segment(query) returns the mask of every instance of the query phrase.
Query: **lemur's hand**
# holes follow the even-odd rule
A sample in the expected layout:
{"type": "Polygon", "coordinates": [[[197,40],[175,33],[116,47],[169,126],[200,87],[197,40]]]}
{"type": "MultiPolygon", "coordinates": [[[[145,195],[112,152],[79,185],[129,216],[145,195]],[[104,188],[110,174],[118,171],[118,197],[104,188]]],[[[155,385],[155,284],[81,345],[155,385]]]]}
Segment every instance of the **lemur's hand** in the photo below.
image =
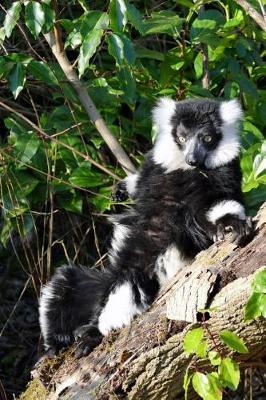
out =
{"type": "Polygon", "coordinates": [[[122,179],[116,186],[113,193],[112,193],[111,197],[113,201],[121,202],[127,200],[129,197],[126,186],[126,184],[122,179]]]}
{"type": "Polygon", "coordinates": [[[89,354],[101,341],[103,336],[101,334],[98,329],[94,326],[90,324],[86,325],[81,326],[75,330],[74,334],[76,346],[75,350],[75,354],[77,358],[80,358],[89,354]]]}
{"type": "Polygon", "coordinates": [[[252,221],[251,217],[246,217],[246,219],[240,219],[236,216],[230,215],[228,214],[216,221],[215,230],[213,237],[213,241],[215,242],[224,240],[226,234],[231,232],[233,234],[228,238],[232,242],[236,242],[236,244],[241,244],[245,243],[247,239],[252,235],[253,229],[252,221]]]}

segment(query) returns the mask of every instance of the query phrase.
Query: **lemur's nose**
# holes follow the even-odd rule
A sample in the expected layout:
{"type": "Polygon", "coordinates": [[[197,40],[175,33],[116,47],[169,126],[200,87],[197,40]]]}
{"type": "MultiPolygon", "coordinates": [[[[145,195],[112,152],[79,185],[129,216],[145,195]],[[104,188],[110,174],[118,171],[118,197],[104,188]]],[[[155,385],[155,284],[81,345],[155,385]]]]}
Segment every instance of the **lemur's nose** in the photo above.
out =
{"type": "Polygon", "coordinates": [[[193,154],[188,154],[186,158],[187,165],[188,163],[191,166],[196,166],[198,165],[198,161],[197,160],[193,154]]]}

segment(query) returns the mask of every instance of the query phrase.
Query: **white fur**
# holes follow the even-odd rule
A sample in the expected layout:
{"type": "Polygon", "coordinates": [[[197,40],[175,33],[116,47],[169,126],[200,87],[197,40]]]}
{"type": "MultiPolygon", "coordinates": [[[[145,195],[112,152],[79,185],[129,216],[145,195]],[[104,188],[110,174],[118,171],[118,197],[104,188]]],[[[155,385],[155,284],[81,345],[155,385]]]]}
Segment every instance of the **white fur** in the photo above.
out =
{"type": "Polygon", "coordinates": [[[144,311],[144,307],[137,306],[134,299],[134,294],[130,282],[126,282],[121,285],[116,287],[110,294],[108,300],[99,317],[98,324],[98,328],[103,335],[107,335],[110,330],[119,328],[130,323],[134,316],[140,314],[144,311]]]}
{"type": "Polygon", "coordinates": [[[127,191],[130,196],[134,196],[134,195],[136,191],[137,183],[139,176],[137,172],[136,174],[132,174],[128,176],[124,179],[124,181],[126,184],[127,191]]]}
{"type": "Polygon", "coordinates": [[[153,117],[153,121],[157,129],[157,136],[153,150],[153,159],[155,163],[161,165],[166,171],[168,173],[177,169],[191,169],[192,167],[188,165],[185,161],[184,155],[180,150],[175,142],[171,132],[172,131],[171,120],[174,114],[176,105],[175,101],[166,97],[162,97],[158,102],[152,113],[153,117]]]}
{"type": "Polygon", "coordinates": [[[217,204],[212,207],[211,208],[207,213],[207,219],[214,224],[215,224],[217,220],[221,218],[227,214],[237,215],[240,219],[244,220],[246,218],[245,211],[243,205],[234,200],[223,200],[217,204]]]}
{"type": "Polygon", "coordinates": [[[39,305],[39,321],[43,338],[44,338],[44,346],[47,350],[46,342],[48,337],[49,331],[49,327],[47,313],[49,309],[50,300],[54,299],[56,297],[56,293],[53,286],[52,282],[50,282],[44,286],[41,291],[41,295],[39,305]]]}
{"type": "Polygon", "coordinates": [[[170,245],[166,250],[166,251],[157,258],[155,266],[155,270],[159,280],[160,286],[161,286],[170,279],[189,262],[185,260],[181,255],[178,249],[175,245],[170,245]]]}
{"type": "Polygon", "coordinates": [[[238,156],[240,149],[240,137],[238,131],[238,122],[242,119],[243,113],[241,107],[238,101],[235,99],[228,101],[222,102],[220,106],[220,114],[223,122],[222,127],[222,138],[218,145],[216,149],[209,154],[205,162],[206,168],[215,168],[220,166],[225,165],[231,161],[238,156]]]}
{"type": "Polygon", "coordinates": [[[117,223],[114,218],[110,219],[113,221],[114,225],[114,229],[113,236],[111,242],[111,247],[109,253],[109,258],[112,263],[115,263],[115,260],[114,260],[116,256],[124,245],[124,244],[130,233],[130,229],[127,226],[117,223]]]}
{"type": "Polygon", "coordinates": [[[228,125],[234,124],[241,120],[243,116],[243,112],[240,104],[238,100],[236,99],[235,99],[227,101],[223,101],[220,106],[220,114],[222,119],[225,124],[230,124],[228,125]]]}

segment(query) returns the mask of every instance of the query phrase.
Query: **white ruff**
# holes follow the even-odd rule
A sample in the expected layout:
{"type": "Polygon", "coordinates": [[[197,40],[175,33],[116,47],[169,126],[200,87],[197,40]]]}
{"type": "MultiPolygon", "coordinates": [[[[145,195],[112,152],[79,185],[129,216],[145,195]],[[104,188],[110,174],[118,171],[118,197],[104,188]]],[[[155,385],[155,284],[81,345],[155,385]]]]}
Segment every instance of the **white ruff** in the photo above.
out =
{"type": "Polygon", "coordinates": [[[243,110],[242,112],[241,106],[238,100],[236,99],[232,99],[234,100],[227,101],[223,101],[220,106],[220,114],[223,121],[227,124],[234,124],[242,119],[243,115],[243,110]]]}
{"type": "Polygon", "coordinates": [[[159,100],[156,107],[154,108],[152,113],[153,117],[153,121],[156,126],[157,130],[157,136],[155,144],[153,148],[153,159],[155,163],[161,165],[166,171],[166,173],[179,169],[191,169],[192,167],[188,165],[185,161],[184,155],[179,149],[173,138],[171,131],[172,131],[171,120],[175,112],[176,102],[170,98],[164,97],[159,100]]]}
{"type": "Polygon", "coordinates": [[[120,286],[116,287],[110,294],[108,300],[99,317],[98,328],[103,335],[107,335],[110,330],[119,328],[130,323],[134,316],[140,314],[144,311],[144,307],[138,307],[135,302],[133,293],[131,285],[129,282],[125,282],[120,286]]]}
{"type": "Polygon", "coordinates": [[[124,180],[124,181],[126,184],[127,191],[130,196],[134,196],[135,192],[136,192],[137,182],[139,177],[138,173],[137,173],[127,176],[124,180]]]}
{"type": "Polygon", "coordinates": [[[244,220],[246,218],[244,206],[242,205],[236,201],[232,200],[225,200],[215,205],[208,211],[206,215],[208,220],[214,224],[215,224],[217,220],[218,220],[227,214],[236,215],[241,219],[244,220]]]}
{"type": "Polygon", "coordinates": [[[49,310],[50,301],[54,299],[56,295],[54,288],[51,282],[50,282],[44,286],[41,291],[41,295],[39,303],[39,321],[42,334],[44,341],[44,346],[47,350],[47,345],[46,343],[48,338],[49,332],[49,320],[47,316],[47,313],[49,310]]]}
{"type": "Polygon", "coordinates": [[[179,251],[175,245],[170,245],[163,254],[159,255],[156,261],[155,268],[156,273],[158,277],[160,285],[161,286],[170,279],[180,270],[186,265],[188,264],[188,260],[182,258],[179,251]]]}
{"type": "Polygon", "coordinates": [[[234,100],[222,102],[220,106],[220,114],[223,122],[222,127],[222,138],[217,147],[214,151],[209,154],[205,162],[206,167],[212,169],[220,166],[225,165],[231,161],[238,156],[240,149],[240,139],[238,131],[238,123],[242,118],[243,115],[241,107],[238,101],[235,98],[234,100]]]}

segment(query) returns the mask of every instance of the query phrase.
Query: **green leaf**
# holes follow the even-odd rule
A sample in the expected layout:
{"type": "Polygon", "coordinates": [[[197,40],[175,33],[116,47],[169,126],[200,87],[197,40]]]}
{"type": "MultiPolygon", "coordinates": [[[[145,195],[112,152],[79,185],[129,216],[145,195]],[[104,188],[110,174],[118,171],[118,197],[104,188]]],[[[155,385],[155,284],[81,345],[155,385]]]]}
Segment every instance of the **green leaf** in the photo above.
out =
{"type": "Polygon", "coordinates": [[[141,18],[141,15],[138,9],[132,4],[127,1],[126,3],[127,11],[127,15],[128,19],[132,26],[136,29],[142,34],[143,32],[143,22],[141,18]]]}
{"type": "Polygon", "coordinates": [[[164,54],[158,51],[148,49],[144,47],[140,46],[136,46],[135,49],[136,57],[142,59],[140,58],[145,58],[152,59],[160,61],[164,61],[165,57],[164,54]]]}
{"type": "Polygon", "coordinates": [[[195,328],[187,332],[184,338],[183,345],[185,352],[189,353],[187,354],[195,353],[198,347],[201,343],[203,339],[204,335],[204,331],[202,327],[198,327],[200,328],[195,328]]]}
{"type": "Polygon", "coordinates": [[[214,351],[209,351],[208,355],[211,365],[216,366],[216,365],[220,365],[221,361],[221,357],[218,352],[214,351]]]}
{"type": "Polygon", "coordinates": [[[235,333],[228,330],[222,330],[219,335],[221,340],[231,349],[236,351],[240,353],[248,353],[248,349],[241,338],[236,334],[235,333]]]}
{"type": "Polygon", "coordinates": [[[14,65],[8,76],[9,86],[12,92],[15,99],[16,99],[23,88],[26,80],[25,75],[25,71],[23,66],[21,63],[17,63],[19,64],[14,65]]]}
{"type": "Polygon", "coordinates": [[[89,33],[85,38],[80,50],[80,54],[78,60],[78,65],[79,75],[82,76],[84,72],[89,65],[89,64],[91,57],[95,54],[96,50],[100,43],[103,34],[103,30],[99,29],[95,29],[89,33]]]}
{"type": "Polygon", "coordinates": [[[199,396],[205,400],[221,400],[222,398],[222,392],[219,383],[218,379],[213,375],[212,374],[208,374],[206,375],[200,372],[195,372],[192,378],[192,382],[194,390],[198,393],[199,396]]]}
{"type": "Polygon", "coordinates": [[[41,61],[32,60],[28,66],[27,70],[38,80],[40,80],[50,84],[57,85],[58,85],[58,81],[52,70],[50,69],[49,65],[41,61]]]}
{"type": "Polygon", "coordinates": [[[120,37],[116,34],[110,33],[107,38],[108,46],[108,50],[109,54],[115,58],[117,65],[122,65],[124,60],[124,44],[120,37]]]}
{"type": "Polygon", "coordinates": [[[127,8],[125,3],[124,0],[111,0],[109,5],[110,11],[109,15],[110,17],[110,25],[112,30],[116,32],[119,31],[123,30],[127,22],[127,8]]]}
{"type": "Polygon", "coordinates": [[[183,386],[185,393],[185,400],[187,400],[189,386],[192,378],[193,374],[189,369],[190,368],[187,368],[185,374],[183,382],[183,386]]]}
{"type": "Polygon", "coordinates": [[[255,292],[262,293],[266,294],[266,269],[264,266],[264,268],[257,272],[255,276],[254,280],[252,284],[252,287],[255,292]]]}
{"type": "Polygon", "coordinates": [[[177,14],[170,11],[161,11],[152,13],[151,17],[146,20],[143,24],[143,35],[151,34],[156,33],[164,33],[173,34],[180,31],[182,27],[183,19],[178,16],[177,14]]]}
{"type": "Polygon", "coordinates": [[[25,21],[28,28],[34,37],[37,38],[40,33],[45,22],[45,14],[42,8],[41,4],[35,1],[30,1],[26,4],[25,11],[25,21]]]}
{"type": "Polygon", "coordinates": [[[29,133],[22,133],[20,134],[15,138],[14,147],[16,151],[16,158],[22,162],[25,163],[29,164],[29,163],[32,158],[36,153],[40,145],[40,142],[38,138],[31,132],[29,133]]]}
{"type": "Polygon", "coordinates": [[[57,196],[57,199],[61,207],[68,211],[76,213],[82,213],[83,202],[82,198],[80,194],[75,192],[74,193],[66,192],[57,196]]]}
{"type": "Polygon", "coordinates": [[[251,296],[249,298],[247,303],[245,307],[244,313],[244,317],[245,321],[251,320],[256,318],[260,316],[261,314],[261,307],[260,307],[262,299],[264,295],[260,293],[253,292],[251,296]]]}
{"type": "Polygon", "coordinates": [[[77,26],[77,30],[80,31],[82,37],[84,37],[90,33],[93,29],[104,29],[102,30],[108,29],[109,23],[109,17],[107,13],[101,13],[103,12],[93,10],[85,14],[83,18],[82,17],[82,22],[80,28],[77,26]]]}
{"type": "Polygon", "coordinates": [[[72,173],[69,179],[71,183],[81,187],[96,187],[104,184],[106,180],[107,179],[104,179],[102,174],[90,171],[87,167],[80,167],[75,170],[72,173]]]}
{"type": "Polygon", "coordinates": [[[135,53],[134,48],[132,43],[126,35],[119,33],[120,34],[116,34],[110,33],[107,38],[108,46],[108,50],[109,54],[113,56],[115,58],[117,65],[122,65],[125,61],[129,63],[130,65],[134,64],[135,60],[135,53]]]}
{"type": "Polygon", "coordinates": [[[5,33],[5,35],[8,39],[10,37],[13,30],[19,18],[21,10],[21,2],[19,1],[14,1],[11,6],[7,11],[4,21],[3,25],[5,33]]]}
{"type": "Polygon", "coordinates": [[[203,73],[203,56],[202,52],[199,52],[196,57],[194,61],[194,67],[196,74],[196,78],[199,80],[203,73]]]}
{"type": "Polygon", "coordinates": [[[136,83],[132,73],[132,71],[129,67],[125,66],[120,69],[120,70],[118,74],[118,77],[121,83],[121,88],[123,89],[124,95],[125,100],[132,104],[135,102],[136,96],[136,83]]]}
{"type": "Polygon", "coordinates": [[[216,48],[219,40],[216,34],[219,27],[223,25],[225,19],[223,15],[219,11],[215,10],[206,10],[199,15],[199,17],[194,20],[191,29],[190,34],[191,40],[197,42],[201,42],[209,44],[213,44],[216,48]]]}
{"type": "Polygon", "coordinates": [[[240,378],[240,371],[239,366],[235,361],[230,358],[225,358],[221,360],[221,363],[218,368],[219,379],[224,387],[228,387],[233,390],[236,390],[239,384],[240,378]]]}
{"type": "Polygon", "coordinates": [[[41,4],[44,14],[44,23],[42,29],[42,30],[44,33],[48,32],[53,28],[55,21],[55,12],[50,5],[45,3],[46,2],[42,2],[41,4]]]}

